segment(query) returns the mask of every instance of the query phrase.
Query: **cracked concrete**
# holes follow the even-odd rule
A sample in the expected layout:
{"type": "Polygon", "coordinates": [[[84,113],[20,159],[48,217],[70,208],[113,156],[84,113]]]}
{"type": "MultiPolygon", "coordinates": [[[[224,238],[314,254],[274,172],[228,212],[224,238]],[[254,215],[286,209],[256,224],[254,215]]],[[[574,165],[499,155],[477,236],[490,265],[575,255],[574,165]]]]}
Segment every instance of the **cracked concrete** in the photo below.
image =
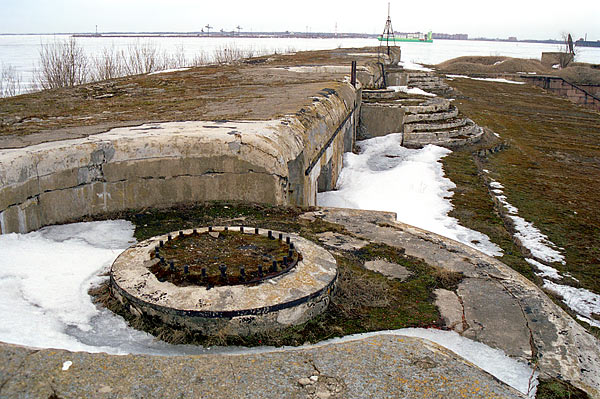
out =
{"type": "MultiPolygon", "coordinates": [[[[463,335],[504,351],[509,355],[535,362],[540,374],[545,377],[558,377],[569,381],[595,398],[600,398],[600,343],[548,297],[534,284],[504,264],[467,246],[426,231],[396,221],[393,213],[330,208],[321,210],[318,215],[309,213],[308,217],[320,217],[324,220],[342,225],[358,238],[387,244],[404,250],[409,255],[417,257],[432,265],[464,274],[465,278],[456,291],[464,306],[465,322],[470,326],[466,330],[460,322],[455,324],[463,335]]],[[[457,320],[456,309],[453,314],[445,315],[450,320],[457,320]]]]}

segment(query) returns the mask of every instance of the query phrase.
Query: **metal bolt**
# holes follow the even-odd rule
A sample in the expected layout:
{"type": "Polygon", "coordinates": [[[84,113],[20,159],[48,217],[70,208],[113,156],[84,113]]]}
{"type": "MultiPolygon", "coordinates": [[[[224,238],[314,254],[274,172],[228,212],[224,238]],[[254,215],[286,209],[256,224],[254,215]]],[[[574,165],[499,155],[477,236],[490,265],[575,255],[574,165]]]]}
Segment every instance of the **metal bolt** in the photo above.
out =
{"type": "Polygon", "coordinates": [[[212,232],[213,231],[213,227],[211,226],[209,226],[208,229],[209,232],[212,232]]]}
{"type": "Polygon", "coordinates": [[[171,271],[173,271],[171,272],[175,271],[174,262],[172,261],[169,262],[170,270],[171,271]]]}
{"type": "Polygon", "coordinates": [[[194,235],[197,234],[197,229],[193,229],[193,233],[194,235]]]}
{"type": "Polygon", "coordinates": [[[292,242],[290,242],[289,246],[292,251],[294,248],[294,243],[292,242]]]}
{"type": "Polygon", "coordinates": [[[183,237],[184,234],[183,231],[179,231],[179,237],[183,237]]]}
{"type": "Polygon", "coordinates": [[[243,233],[244,233],[244,226],[240,226],[240,232],[243,233]]]}
{"type": "Polygon", "coordinates": [[[171,241],[172,240],[172,236],[169,234],[167,237],[168,241],[171,241]]]}
{"type": "Polygon", "coordinates": [[[268,237],[269,239],[273,239],[273,234],[271,230],[269,230],[268,233],[268,237]]]}
{"type": "Polygon", "coordinates": [[[254,228],[255,234],[259,234],[259,228],[255,228],[255,230],[254,228]]]}
{"type": "Polygon", "coordinates": [[[263,276],[263,269],[262,265],[259,265],[258,268],[258,276],[261,277],[263,276]]]}
{"type": "Polygon", "coordinates": [[[228,226],[225,226],[224,229],[224,231],[228,231],[228,226]]]}
{"type": "Polygon", "coordinates": [[[282,241],[283,235],[284,234],[280,233],[278,235],[278,240],[281,241],[282,241]]]}
{"type": "Polygon", "coordinates": [[[285,255],[283,258],[283,265],[286,266],[287,266],[288,260],[288,259],[285,255]]]}
{"type": "Polygon", "coordinates": [[[162,240],[159,241],[159,246],[162,247],[164,246],[164,241],[162,240]]]}
{"type": "Polygon", "coordinates": [[[240,267],[240,274],[243,280],[244,279],[245,281],[246,276],[245,269],[242,265],[242,267],[240,267]]]}
{"type": "Polygon", "coordinates": [[[202,268],[201,271],[201,276],[204,280],[206,277],[206,268],[202,268]]]}
{"type": "Polygon", "coordinates": [[[273,260],[271,270],[272,272],[276,272],[277,270],[277,261],[275,260],[273,260]]]}
{"type": "Polygon", "coordinates": [[[288,235],[286,238],[286,244],[290,245],[288,244],[290,244],[290,238],[288,235]]]}
{"type": "Polygon", "coordinates": [[[159,247],[157,246],[153,249],[155,249],[155,252],[158,257],[159,251],[159,247]]]}
{"type": "Polygon", "coordinates": [[[288,256],[290,260],[291,261],[293,257],[294,253],[293,249],[290,249],[288,252],[288,256]]]}
{"type": "Polygon", "coordinates": [[[164,257],[160,256],[162,257],[159,257],[160,261],[160,263],[164,263],[165,261],[164,257]]]}
{"type": "Polygon", "coordinates": [[[184,274],[189,274],[189,267],[188,265],[184,265],[184,274]]]}
{"type": "Polygon", "coordinates": [[[220,265],[219,268],[221,274],[221,278],[225,279],[226,278],[226,274],[227,266],[225,265],[220,265]]]}

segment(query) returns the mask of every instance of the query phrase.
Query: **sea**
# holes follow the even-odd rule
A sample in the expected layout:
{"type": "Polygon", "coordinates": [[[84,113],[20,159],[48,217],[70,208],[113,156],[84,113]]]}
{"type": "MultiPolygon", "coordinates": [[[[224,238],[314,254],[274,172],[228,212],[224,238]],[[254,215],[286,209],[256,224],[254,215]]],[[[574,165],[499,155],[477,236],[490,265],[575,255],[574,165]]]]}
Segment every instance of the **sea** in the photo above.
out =
{"type": "MultiPolygon", "coordinates": [[[[151,45],[160,51],[172,54],[183,52],[188,59],[193,59],[197,55],[202,54],[210,56],[216,50],[227,48],[234,48],[242,50],[252,50],[258,54],[342,48],[354,48],[380,45],[376,39],[340,38],[268,38],[176,37],[162,37],[158,35],[150,37],[76,37],[76,41],[89,56],[100,56],[105,49],[124,50],[137,45],[151,45]]],[[[505,56],[523,58],[540,59],[542,52],[560,51],[560,46],[555,44],[515,42],[465,40],[438,40],[431,43],[398,43],[402,50],[402,60],[425,64],[436,64],[456,57],[469,55],[486,56],[505,56]]],[[[31,87],[39,62],[41,45],[68,40],[70,35],[0,35],[0,68],[13,67],[19,75],[24,88],[31,87]]],[[[578,48],[576,61],[600,64],[600,48],[578,48]]]]}

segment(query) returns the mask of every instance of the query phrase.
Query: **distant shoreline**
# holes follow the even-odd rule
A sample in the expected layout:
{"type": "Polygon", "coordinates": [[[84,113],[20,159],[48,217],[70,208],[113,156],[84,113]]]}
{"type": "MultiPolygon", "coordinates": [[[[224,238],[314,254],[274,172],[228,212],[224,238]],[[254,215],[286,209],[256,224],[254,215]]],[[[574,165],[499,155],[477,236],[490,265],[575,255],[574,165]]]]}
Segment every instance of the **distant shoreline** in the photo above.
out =
{"type": "MultiPolygon", "coordinates": [[[[16,36],[59,35],[68,35],[77,38],[231,38],[235,39],[242,38],[281,38],[322,39],[342,39],[359,38],[366,39],[371,38],[376,39],[380,34],[356,33],[305,32],[221,32],[217,31],[209,34],[205,32],[115,32],[93,33],[94,32],[82,33],[65,32],[57,33],[0,33],[0,36],[16,36]]],[[[565,44],[562,40],[548,39],[541,40],[529,39],[518,40],[505,38],[490,38],[480,37],[463,39],[445,38],[436,38],[434,33],[434,40],[456,40],[479,41],[504,42],[525,43],[565,44]]]]}

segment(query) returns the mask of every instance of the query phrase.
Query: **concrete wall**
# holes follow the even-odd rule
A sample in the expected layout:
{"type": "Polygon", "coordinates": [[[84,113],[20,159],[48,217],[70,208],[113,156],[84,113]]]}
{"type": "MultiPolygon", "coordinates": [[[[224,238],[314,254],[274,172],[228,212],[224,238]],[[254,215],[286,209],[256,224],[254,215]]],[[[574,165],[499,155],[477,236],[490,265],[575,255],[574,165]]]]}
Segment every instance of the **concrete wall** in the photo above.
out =
{"type": "Polygon", "coordinates": [[[559,77],[551,76],[543,76],[521,75],[525,80],[535,85],[543,88],[561,96],[566,97],[577,104],[600,111],[600,98],[578,86],[572,84],[559,77]]]}
{"type": "Polygon", "coordinates": [[[360,92],[347,83],[332,82],[332,86],[320,92],[313,104],[294,115],[271,121],[177,122],[144,125],[136,127],[120,128],[81,139],[51,142],[19,149],[0,150],[0,233],[27,232],[48,225],[106,212],[147,207],[158,207],[208,200],[232,200],[276,204],[315,205],[318,184],[325,188],[332,188],[341,169],[343,152],[350,150],[354,140],[360,105],[360,92]],[[322,169],[326,174],[318,183],[322,169]]]}
{"type": "Polygon", "coordinates": [[[403,132],[403,123],[405,111],[401,105],[394,105],[391,103],[366,103],[361,106],[359,131],[357,139],[362,140],[380,136],[384,136],[391,133],[399,133],[403,132]]]}

